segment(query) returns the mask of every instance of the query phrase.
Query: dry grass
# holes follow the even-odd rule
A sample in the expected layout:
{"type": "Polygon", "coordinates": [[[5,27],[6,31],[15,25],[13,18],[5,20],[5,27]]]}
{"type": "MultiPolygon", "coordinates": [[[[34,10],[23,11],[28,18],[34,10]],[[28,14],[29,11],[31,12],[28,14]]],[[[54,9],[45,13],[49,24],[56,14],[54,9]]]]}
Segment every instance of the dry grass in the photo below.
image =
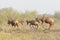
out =
{"type": "Polygon", "coordinates": [[[25,24],[27,23],[24,23],[24,25],[19,24],[19,27],[18,28],[14,28],[5,24],[6,25],[2,24],[4,25],[0,25],[0,29],[2,29],[0,32],[0,40],[60,40],[60,25],[59,24],[55,24],[51,29],[52,30],[49,30],[43,31],[44,27],[43,29],[42,25],[38,24],[40,25],[38,30],[34,30],[30,28],[30,27],[25,24]]]}
{"type": "MultiPolygon", "coordinates": [[[[6,23],[9,17],[10,18],[19,18],[20,19],[21,18],[25,20],[28,19],[32,19],[36,18],[37,14],[36,16],[37,12],[35,11],[30,12],[28,11],[24,13],[26,14],[20,14],[20,12],[14,11],[15,10],[8,8],[4,8],[6,9],[2,8],[4,9],[0,10],[0,40],[60,40],[60,20],[57,20],[53,27],[51,27],[51,30],[42,31],[46,28],[48,28],[48,26],[44,24],[43,26],[39,24],[39,29],[37,30],[31,29],[28,25],[27,26],[25,22],[24,25],[19,24],[19,27],[18,28],[14,28],[10,26],[9,27],[6,23]],[[44,25],[44,29],[43,27],[44,25]],[[14,15],[14,16],[13,17],[13,15],[14,15]],[[58,24],[57,25],[57,23],[58,23],[58,24]]],[[[40,16],[40,15],[39,14],[39,16],[40,16]]]]}

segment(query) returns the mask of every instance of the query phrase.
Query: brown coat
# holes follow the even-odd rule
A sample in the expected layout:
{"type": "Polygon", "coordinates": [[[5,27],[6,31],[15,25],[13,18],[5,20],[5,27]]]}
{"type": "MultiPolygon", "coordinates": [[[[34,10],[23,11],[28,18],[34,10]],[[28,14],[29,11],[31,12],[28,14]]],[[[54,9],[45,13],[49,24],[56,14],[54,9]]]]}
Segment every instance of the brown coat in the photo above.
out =
{"type": "Polygon", "coordinates": [[[21,23],[23,26],[23,20],[18,19],[14,18],[10,18],[9,20],[8,18],[8,24],[10,25],[11,24],[13,26],[17,26],[18,28],[18,24],[21,23]]]}

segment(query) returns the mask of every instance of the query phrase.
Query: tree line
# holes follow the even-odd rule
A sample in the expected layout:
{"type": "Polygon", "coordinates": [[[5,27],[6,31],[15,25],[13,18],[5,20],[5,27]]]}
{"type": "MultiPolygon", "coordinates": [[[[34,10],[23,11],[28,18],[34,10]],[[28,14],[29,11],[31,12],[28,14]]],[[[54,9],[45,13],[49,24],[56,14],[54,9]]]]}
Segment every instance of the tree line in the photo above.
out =
{"type": "MultiPolygon", "coordinates": [[[[34,10],[35,11],[31,11],[19,12],[18,11],[13,9],[14,8],[4,8],[0,9],[0,23],[3,23],[7,21],[9,17],[10,18],[15,18],[28,19],[33,19],[37,17],[38,16],[42,16],[41,14],[37,15],[38,13],[38,12],[34,10]]],[[[60,12],[55,12],[54,15],[44,14],[43,15],[45,15],[56,18],[56,19],[60,19],[60,12]]]]}

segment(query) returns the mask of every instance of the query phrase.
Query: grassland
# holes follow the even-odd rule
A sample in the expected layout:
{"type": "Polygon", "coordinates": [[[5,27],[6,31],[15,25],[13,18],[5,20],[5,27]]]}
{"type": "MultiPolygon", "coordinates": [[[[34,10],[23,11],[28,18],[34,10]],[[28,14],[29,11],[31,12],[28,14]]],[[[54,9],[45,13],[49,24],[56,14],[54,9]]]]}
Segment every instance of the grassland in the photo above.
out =
{"type": "Polygon", "coordinates": [[[23,25],[19,25],[19,28],[14,28],[10,26],[5,25],[1,25],[0,28],[1,29],[0,32],[0,40],[60,40],[60,25],[56,24],[49,30],[43,31],[44,28],[40,25],[39,24],[39,29],[37,30],[32,29],[28,26],[25,24],[22,26],[23,25]]]}
{"type": "Polygon", "coordinates": [[[23,25],[19,24],[19,27],[17,28],[12,27],[11,24],[9,27],[7,23],[8,18],[17,18],[25,20],[28,19],[34,19],[35,18],[37,14],[36,13],[38,12],[32,11],[33,12],[26,11],[24,15],[23,13],[21,14],[20,15],[21,11],[20,13],[16,11],[14,11],[10,8],[9,10],[9,8],[5,8],[5,9],[0,10],[0,40],[60,40],[60,20],[58,19],[55,20],[55,24],[52,26],[50,30],[47,30],[43,31],[44,29],[49,27],[48,24],[44,24],[44,25],[39,24],[39,29],[38,30],[32,29],[27,25],[26,26],[26,22],[25,21],[23,25]],[[44,28],[43,29],[43,27],[44,27],[44,28]]]}

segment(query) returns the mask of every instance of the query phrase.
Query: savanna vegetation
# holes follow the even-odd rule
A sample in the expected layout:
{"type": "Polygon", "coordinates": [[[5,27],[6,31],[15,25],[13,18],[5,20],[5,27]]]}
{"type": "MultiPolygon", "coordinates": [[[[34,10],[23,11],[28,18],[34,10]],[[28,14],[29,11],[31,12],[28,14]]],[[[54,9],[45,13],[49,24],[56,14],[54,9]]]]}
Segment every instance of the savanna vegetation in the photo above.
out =
{"type": "MultiPolygon", "coordinates": [[[[0,10],[0,40],[60,40],[60,12],[55,12],[55,14],[54,15],[46,14],[39,14],[38,16],[38,12],[34,10],[35,11],[31,11],[19,12],[18,11],[13,9],[14,8],[3,8],[1,9],[0,10]],[[47,32],[41,31],[44,29],[40,23],[39,25],[39,29],[37,30],[32,29],[27,25],[26,24],[25,22],[23,25],[20,25],[20,23],[18,28],[13,28],[13,27],[8,25],[7,22],[8,19],[11,18],[16,18],[25,20],[28,19],[35,19],[37,17],[42,17],[43,15],[48,16],[54,18],[55,22],[54,26],[53,26],[49,32],[47,29],[47,32]]],[[[43,26],[46,27],[46,25],[43,26]]]]}

